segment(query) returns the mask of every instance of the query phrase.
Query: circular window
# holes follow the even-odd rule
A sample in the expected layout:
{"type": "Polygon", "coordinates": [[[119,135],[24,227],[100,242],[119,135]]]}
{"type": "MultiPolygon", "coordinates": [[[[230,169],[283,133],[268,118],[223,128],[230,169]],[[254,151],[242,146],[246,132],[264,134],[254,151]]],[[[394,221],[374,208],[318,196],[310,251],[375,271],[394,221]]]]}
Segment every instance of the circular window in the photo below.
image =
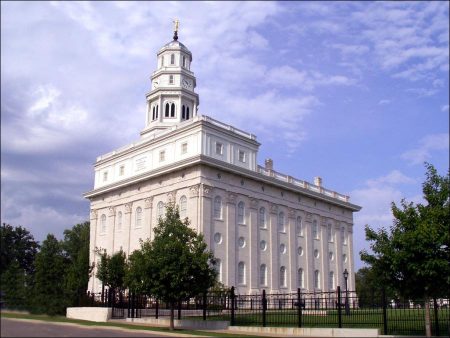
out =
{"type": "Polygon", "coordinates": [[[280,253],[284,253],[282,254],[286,253],[286,248],[285,244],[281,244],[280,247],[280,253]]]}
{"type": "Polygon", "coordinates": [[[245,241],[244,237],[239,237],[238,242],[239,247],[241,248],[245,247],[246,242],[245,241]]]}
{"type": "Polygon", "coordinates": [[[342,258],[343,256],[343,261],[346,262],[347,262],[347,256],[348,255],[344,254],[343,254],[342,258]]]}
{"type": "Polygon", "coordinates": [[[264,251],[267,249],[267,244],[265,240],[262,240],[260,243],[260,248],[263,252],[264,251]]]}
{"type": "Polygon", "coordinates": [[[316,248],[316,250],[314,250],[314,257],[317,258],[319,257],[319,252],[316,248]]]}
{"type": "Polygon", "coordinates": [[[298,253],[301,257],[303,254],[303,248],[302,247],[298,247],[298,253]]]}
{"type": "Polygon", "coordinates": [[[218,232],[216,233],[215,233],[214,237],[214,241],[219,244],[222,242],[222,237],[220,233],[218,232]]]}
{"type": "Polygon", "coordinates": [[[334,260],[334,253],[333,252],[329,252],[329,260],[332,261],[334,260]]]}

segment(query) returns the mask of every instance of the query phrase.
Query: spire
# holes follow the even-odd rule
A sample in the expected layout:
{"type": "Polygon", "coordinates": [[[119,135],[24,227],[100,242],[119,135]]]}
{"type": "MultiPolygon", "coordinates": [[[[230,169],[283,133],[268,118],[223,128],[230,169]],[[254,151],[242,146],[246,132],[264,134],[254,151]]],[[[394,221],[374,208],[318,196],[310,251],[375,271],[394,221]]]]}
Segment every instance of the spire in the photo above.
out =
{"type": "Polygon", "coordinates": [[[173,40],[176,41],[178,40],[178,35],[179,21],[176,17],[173,21],[174,25],[174,33],[173,40]]]}

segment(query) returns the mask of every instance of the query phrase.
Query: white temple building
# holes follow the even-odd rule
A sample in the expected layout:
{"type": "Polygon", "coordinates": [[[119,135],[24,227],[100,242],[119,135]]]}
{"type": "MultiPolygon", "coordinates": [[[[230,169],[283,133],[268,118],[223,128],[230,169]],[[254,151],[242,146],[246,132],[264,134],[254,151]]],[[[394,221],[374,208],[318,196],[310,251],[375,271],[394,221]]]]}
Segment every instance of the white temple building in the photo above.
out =
{"type": "MultiPolygon", "coordinates": [[[[273,160],[267,159],[263,166],[257,165],[259,144],[256,136],[206,116],[198,114],[199,96],[195,93],[196,79],[191,69],[193,58],[188,48],[178,41],[177,29],[173,39],[157,52],[157,68],[151,76],[151,90],[146,96],[145,128],[140,132],[140,140],[98,157],[95,163],[95,178],[94,189],[84,194],[91,204],[90,264],[100,260],[95,248],[105,249],[109,255],[121,249],[128,255],[140,248],[139,239],[153,238],[153,230],[169,201],[179,205],[181,217],[188,217],[194,230],[204,234],[205,241],[218,260],[218,279],[227,286],[236,286],[236,293],[243,294],[259,293],[263,288],[269,293],[293,292],[300,288],[306,291],[330,291],[345,285],[343,273],[345,268],[349,271],[348,289],[354,290],[353,231],[353,212],[360,211],[360,207],[349,202],[349,197],[324,188],[319,176],[311,183],[274,171],[273,160]]],[[[89,283],[89,291],[94,292],[101,290],[101,282],[93,276],[89,283]]]]}

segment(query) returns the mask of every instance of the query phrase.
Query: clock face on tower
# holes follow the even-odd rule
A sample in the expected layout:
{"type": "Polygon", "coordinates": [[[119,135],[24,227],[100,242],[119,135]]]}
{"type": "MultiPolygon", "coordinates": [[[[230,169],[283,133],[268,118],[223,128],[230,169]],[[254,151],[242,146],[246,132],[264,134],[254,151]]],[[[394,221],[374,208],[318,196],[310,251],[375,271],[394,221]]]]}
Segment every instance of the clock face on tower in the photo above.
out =
{"type": "Polygon", "coordinates": [[[192,88],[192,82],[190,80],[184,79],[183,78],[182,85],[183,87],[187,89],[188,88],[192,88]]]}
{"type": "Polygon", "coordinates": [[[156,81],[153,81],[153,87],[154,89],[158,87],[159,83],[158,80],[154,80],[156,81]]]}

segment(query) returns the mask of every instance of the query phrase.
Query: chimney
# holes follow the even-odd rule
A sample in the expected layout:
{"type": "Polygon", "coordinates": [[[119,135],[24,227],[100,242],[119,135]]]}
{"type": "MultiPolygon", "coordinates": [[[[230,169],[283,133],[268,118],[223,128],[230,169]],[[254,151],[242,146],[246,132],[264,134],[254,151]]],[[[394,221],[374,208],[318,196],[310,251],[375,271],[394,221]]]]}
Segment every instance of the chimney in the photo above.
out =
{"type": "Polygon", "coordinates": [[[265,160],[265,169],[268,170],[273,170],[273,160],[269,158],[265,160]]]}
{"type": "Polygon", "coordinates": [[[316,177],[314,177],[314,185],[321,187],[322,185],[322,178],[318,176],[316,177]]]}

